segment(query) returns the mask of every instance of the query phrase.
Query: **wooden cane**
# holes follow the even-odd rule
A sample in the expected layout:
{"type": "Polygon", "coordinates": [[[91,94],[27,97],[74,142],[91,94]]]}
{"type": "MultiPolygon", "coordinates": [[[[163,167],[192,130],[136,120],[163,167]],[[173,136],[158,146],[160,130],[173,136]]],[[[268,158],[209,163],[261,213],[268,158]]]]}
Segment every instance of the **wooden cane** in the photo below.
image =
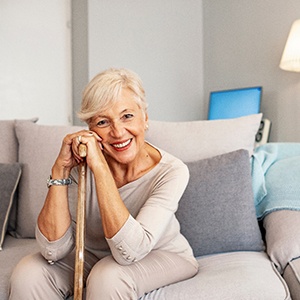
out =
{"type": "MultiPolygon", "coordinates": [[[[84,284],[83,280],[84,274],[84,252],[85,244],[86,210],[86,162],[84,159],[79,165],[78,193],[77,213],[76,222],[76,249],[75,262],[74,285],[74,300],[82,300],[83,296],[83,288],[84,284]]],[[[82,157],[86,157],[86,146],[83,144],[79,144],[79,155],[82,157]]]]}

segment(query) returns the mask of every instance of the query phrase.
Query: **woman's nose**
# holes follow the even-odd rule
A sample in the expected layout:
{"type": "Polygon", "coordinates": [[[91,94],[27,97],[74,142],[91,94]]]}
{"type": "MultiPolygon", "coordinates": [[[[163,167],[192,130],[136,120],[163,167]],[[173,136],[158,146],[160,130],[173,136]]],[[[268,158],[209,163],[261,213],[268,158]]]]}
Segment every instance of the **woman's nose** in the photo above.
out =
{"type": "Polygon", "coordinates": [[[114,121],[112,125],[111,123],[111,134],[113,137],[117,137],[118,138],[123,136],[124,131],[124,127],[122,123],[122,122],[115,121],[115,123],[114,121]]]}

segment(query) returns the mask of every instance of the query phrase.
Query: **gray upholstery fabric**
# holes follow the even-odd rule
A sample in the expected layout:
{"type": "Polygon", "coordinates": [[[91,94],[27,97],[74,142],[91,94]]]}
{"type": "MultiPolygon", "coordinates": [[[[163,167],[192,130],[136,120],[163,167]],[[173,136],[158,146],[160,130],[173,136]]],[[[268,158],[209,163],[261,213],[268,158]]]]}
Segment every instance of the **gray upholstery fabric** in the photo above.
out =
{"type": "Polygon", "coordinates": [[[198,259],[200,269],[197,275],[190,279],[158,289],[144,296],[140,300],[208,300],[276,300],[290,299],[288,288],[280,275],[265,253],[261,252],[232,252],[234,253],[221,254],[203,257],[198,259]]]}
{"type": "MultiPolygon", "coordinates": [[[[14,163],[18,161],[18,143],[17,138],[15,132],[15,124],[16,120],[0,120],[0,136],[3,142],[4,141],[6,142],[2,144],[0,148],[0,163],[14,163]]],[[[34,118],[29,120],[23,120],[26,122],[35,122],[39,119],[35,118],[34,118]]]]}
{"type": "Polygon", "coordinates": [[[8,224],[9,216],[12,206],[14,198],[15,193],[18,185],[22,170],[20,164],[16,163],[8,164],[4,164],[0,163],[0,250],[2,250],[2,245],[5,237],[8,224]]]}
{"type": "Polygon", "coordinates": [[[17,162],[18,156],[18,146],[17,139],[15,135],[14,124],[14,120],[0,120],[0,134],[2,141],[6,141],[2,144],[0,148],[0,163],[12,163],[17,162]]]}
{"type": "Polygon", "coordinates": [[[284,271],[283,277],[285,280],[288,286],[293,300],[300,300],[300,258],[294,260],[289,263],[284,271]]]}
{"type": "Polygon", "coordinates": [[[149,129],[147,133],[146,138],[149,142],[172,154],[185,162],[190,162],[219,155],[240,149],[244,149],[248,150],[250,156],[253,152],[256,134],[260,125],[262,114],[257,114],[239,118],[219,120],[211,120],[213,121],[204,120],[185,122],[181,122],[149,121],[149,129]]]}
{"type": "Polygon", "coordinates": [[[282,210],[273,212],[265,217],[263,221],[264,226],[266,231],[266,238],[267,252],[272,260],[278,268],[280,273],[282,273],[289,262],[298,257],[300,257],[300,237],[299,233],[300,223],[300,211],[282,210]]]}
{"type": "Polygon", "coordinates": [[[177,216],[181,225],[181,231],[189,241],[194,251],[194,256],[233,251],[260,251],[264,249],[261,234],[256,217],[253,198],[250,169],[250,164],[247,150],[238,150],[233,152],[207,159],[201,160],[187,164],[190,171],[190,180],[186,190],[179,204],[177,216]]]}

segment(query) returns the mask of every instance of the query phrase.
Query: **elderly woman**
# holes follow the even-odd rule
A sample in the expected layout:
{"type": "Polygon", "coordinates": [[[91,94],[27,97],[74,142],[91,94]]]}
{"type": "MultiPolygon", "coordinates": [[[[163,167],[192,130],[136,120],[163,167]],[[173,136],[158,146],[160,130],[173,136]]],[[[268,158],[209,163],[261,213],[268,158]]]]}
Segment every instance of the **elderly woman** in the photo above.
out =
{"type": "Polygon", "coordinates": [[[87,193],[87,208],[85,271],[86,299],[136,299],[153,290],[163,286],[189,278],[197,273],[198,267],[190,246],[180,232],[180,227],[175,215],[179,201],[187,185],[189,176],[187,167],[178,159],[145,141],[145,132],[148,127],[147,105],[141,81],[135,73],[125,69],[109,69],[95,77],[85,88],[79,117],[88,124],[89,129],[67,135],[63,140],[59,154],[52,168],[51,176],[48,182],[49,190],[37,222],[36,236],[42,252],[24,258],[15,269],[11,279],[10,299],[65,299],[73,293],[74,262],[74,216],[70,203],[74,202],[78,172],[76,167],[82,159],[79,155],[78,147],[80,143],[85,144],[87,149],[86,161],[88,166],[87,193]]]}

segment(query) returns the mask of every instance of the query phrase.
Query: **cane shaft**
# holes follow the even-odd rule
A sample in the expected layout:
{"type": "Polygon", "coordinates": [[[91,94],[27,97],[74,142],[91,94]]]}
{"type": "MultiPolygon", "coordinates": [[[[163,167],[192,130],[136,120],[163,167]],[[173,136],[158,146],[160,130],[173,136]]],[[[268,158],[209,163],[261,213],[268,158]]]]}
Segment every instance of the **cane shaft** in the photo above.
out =
{"type": "MultiPolygon", "coordinates": [[[[84,274],[84,256],[85,240],[86,204],[86,162],[84,161],[79,164],[78,192],[77,214],[76,233],[76,251],[75,262],[74,285],[74,300],[82,300],[83,290],[84,284],[83,280],[84,274]]],[[[83,156],[84,152],[80,155],[83,156]]],[[[80,146],[86,146],[81,144],[80,146]]],[[[85,151],[82,148],[81,151],[85,151]]]]}

